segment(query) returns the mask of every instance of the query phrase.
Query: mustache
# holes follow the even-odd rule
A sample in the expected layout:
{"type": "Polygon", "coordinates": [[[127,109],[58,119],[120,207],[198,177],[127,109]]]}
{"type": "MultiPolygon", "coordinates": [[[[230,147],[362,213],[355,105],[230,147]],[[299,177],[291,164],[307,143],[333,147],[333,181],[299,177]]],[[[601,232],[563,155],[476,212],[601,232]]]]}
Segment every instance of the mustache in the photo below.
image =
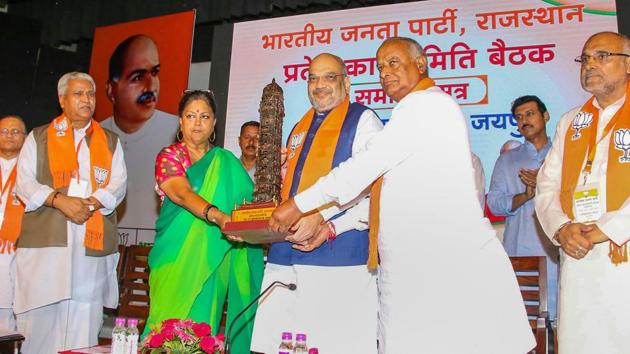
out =
{"type": "Polygon", "coordinates": [[[523,124],[521,127],[521,129],[523,129],[527,127],[532,128],[533,126],[529,124],[523,124]]]}
{"type": "Polygon", "coordinates": [[[333,91],[329,88],[323,87],[321,88],[317,88],[312,91],[312,94],[315,95],[322,93],[330,93],[333,91]]]}
{"type": "Polygon", "coordinates": [[[255,146],[253,145],[248,145],[247,144],[246,149],[255,149],[255,146]]]}
{"type": "Polygon", "coordinates": [[[157,101],[157,96],[155,92],[151,91],[147,91],[140,95],[136,101],[136,103],[143,104],[149,102],[153,102],[157,101]]]}

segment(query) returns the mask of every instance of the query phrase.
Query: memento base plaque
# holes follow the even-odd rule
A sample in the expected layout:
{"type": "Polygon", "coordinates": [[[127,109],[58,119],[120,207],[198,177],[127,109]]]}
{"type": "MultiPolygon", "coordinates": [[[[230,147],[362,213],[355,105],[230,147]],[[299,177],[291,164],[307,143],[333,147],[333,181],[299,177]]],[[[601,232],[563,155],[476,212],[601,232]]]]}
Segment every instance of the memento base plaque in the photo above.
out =
{"type": "Polygon", "coordinates": [[[259,111],[260,117],[259,142],[256,154],[256,171],[254,177],[254,187],[251,204],[244,204],[236,208],[232,213],[231,222],[227,223],[222,231],[226,234],[241,237],[245,242],[253,244],[280,242],[284,240],[288,233],[268,232],[268,224],[272,214],[280,199],[282,179],[281,174],[281,165],[282,125],[284,115],[283,92],[281,87],[274,80],[263,89],[259,111]]]}
{"type": "Polygon", "coordinates": [[[277,202],[265,202],[259,203],[245,204],[240,206],[232,212],[231,221],[227,223],[222,231],[223,233],[240,237],[246,242],[252,244],[259,244],[279,242],[283,242],[288,233],[281,233],[269,231],[268,228],[269,220],[273,211],[277,206],[277,202]]]}

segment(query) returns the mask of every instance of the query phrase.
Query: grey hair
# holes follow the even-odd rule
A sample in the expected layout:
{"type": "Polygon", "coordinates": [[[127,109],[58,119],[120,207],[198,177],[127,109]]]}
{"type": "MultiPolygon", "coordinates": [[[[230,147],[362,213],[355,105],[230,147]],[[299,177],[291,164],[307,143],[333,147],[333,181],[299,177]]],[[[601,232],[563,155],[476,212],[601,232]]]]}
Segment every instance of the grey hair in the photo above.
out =
{"type": "MultiPolygon", "coordinates": [[[[408,52],[413,59],[420,57],[425,57],[426,59],[426,54],[424,50],[420,44],[416,40],[406,37],[389,37],[380,45],[378,50],[387,44],[392,42],[396,42],[396,41],[405,43],[407,46],[408,52]]],[[[429,75],[429,66],[427,63],[426,70],[426,75],[429,75]]]]}
{"type": "Polygon", "coordinates": [[[391,42],[398,41],[404,42],[408,46],[409,54],[414,58],[420,56],[426,56],[425,52],[421,45],[415,40],[407,37],[390,37],[383,42],[379,48],[391,42]]]}
{"type": "Polygon", "coordinates": [[[94,80],[88,73],[78,72],[74,72],[70,72],[65,74],[60,78],[58,82],[57,87],[58,96],[64,96],[67,90],[68,82],[72,80],[85,80],[90,82],[92,86],[94,91],[96,91],[96,85],[94,80]]]}

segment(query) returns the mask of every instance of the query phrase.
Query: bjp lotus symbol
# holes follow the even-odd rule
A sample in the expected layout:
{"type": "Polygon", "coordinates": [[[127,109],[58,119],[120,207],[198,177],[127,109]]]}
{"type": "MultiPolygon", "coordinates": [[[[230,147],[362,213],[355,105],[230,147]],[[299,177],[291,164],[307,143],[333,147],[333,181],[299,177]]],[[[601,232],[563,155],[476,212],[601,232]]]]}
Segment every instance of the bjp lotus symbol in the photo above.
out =
{"type": "Polygon", "coordinates": [[[572,140],[576,140],[580,138],[581,137],[580,130],[585,128],[589,126],[591,123],[593,119],[593,115],[592,113],[584,112],[579,112],[574,119],[572,123],[572,128],[573,128],[575,132],[573,136],[572,135],[572,140]]]}
{"type": "Polygon", "coordinates": [[[619,129],[614,132],[614,140],[615,148],[624,152],[624,155],[619,157],[619,163],[626,163],[630,162],[630,129],[625,128],[623,129],[619,129]]]}

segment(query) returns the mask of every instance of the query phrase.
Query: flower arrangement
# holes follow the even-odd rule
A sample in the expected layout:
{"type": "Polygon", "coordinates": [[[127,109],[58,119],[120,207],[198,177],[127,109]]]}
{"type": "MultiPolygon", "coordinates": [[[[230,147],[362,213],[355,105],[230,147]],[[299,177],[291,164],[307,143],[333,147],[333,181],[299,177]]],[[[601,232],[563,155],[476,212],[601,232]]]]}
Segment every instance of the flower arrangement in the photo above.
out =
{"type": "Polygon", "coordinates": [[[206,353],[213,354],[222,353],[224,348],[224,337],[222,333],[212,337],[212,330],[211,326],[203,322],[198,323],[191,320],[169,319],[162,322],[159,328],[150,331],[144,339],[142,353],[149,353],[151,354],[167,352],[181,354],[201,354],[206,353]]]}

